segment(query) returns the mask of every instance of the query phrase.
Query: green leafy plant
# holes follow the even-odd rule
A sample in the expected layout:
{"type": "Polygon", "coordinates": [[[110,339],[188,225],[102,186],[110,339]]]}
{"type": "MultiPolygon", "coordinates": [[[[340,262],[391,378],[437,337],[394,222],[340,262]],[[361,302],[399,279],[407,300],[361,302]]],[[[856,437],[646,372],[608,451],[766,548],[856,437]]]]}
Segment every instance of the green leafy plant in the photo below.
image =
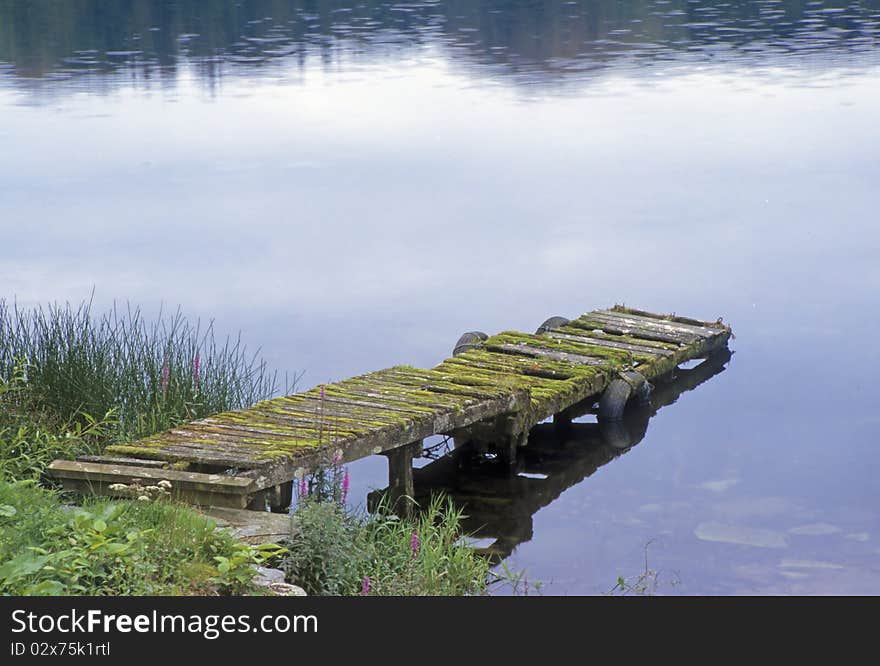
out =
{"type": "Polygon", "coordinates": [[[349,509],[337,501],[322,501],[313,495],[301,499],[294,513],[296,527],[294,537],[286,544],[288,551],[280,563],[289,579],[313,595],[459,595],[482,594],[487,590],[490,564],[462,541],[461,514],[448,500],[438,497],[414,519],[399,518],[383,504],[372,515],[349,509]]]}
{"type": "Polygon", "coordinates": [[[276,545],[252,547],[217,529],[215,523],[185,506],[168,501],[94,501],[72,511],[62,506],[55,492],[40,488],[32,482],[0,482],[0,594],[23,595],[41,595],[245,594],[253,592],[254,564],[260,564],[281,556],[284,551],[276,545]]]}

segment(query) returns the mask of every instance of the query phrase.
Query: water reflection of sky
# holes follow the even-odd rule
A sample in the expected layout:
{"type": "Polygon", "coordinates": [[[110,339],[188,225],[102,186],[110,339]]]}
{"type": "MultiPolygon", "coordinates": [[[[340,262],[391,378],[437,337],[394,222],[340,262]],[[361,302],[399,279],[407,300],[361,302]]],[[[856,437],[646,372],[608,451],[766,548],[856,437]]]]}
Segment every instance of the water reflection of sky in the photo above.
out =
{"type": "MultiPolygon", "coordinates": [[[[0,295],[26,303],[86,298],[94,285],[97,304],[129,299],[154,310],[161,302],[216,321],[220,330],[239,331],[280,370],[305,370],[306,385],[399,363],[429,366],[445,356],[462,330],[532,329],[550,314],[571,315],[616,302],[731,322],[737,337],[730,369],[657,414],[644,442],[535,514],[533,540],[518,547],[511,560],[556,593],[595,593],[611,587],[618,575],[638,571],[648,539],[654,567],[678,573],[681,584],[664,592],[880,592],[877,431],[873,376],[879,357],[867,331],[876,330],[880,270],[876,261],[880,78],[875,52],[838,47],[785,57],[783,47],[764,65],[728,44],[710,64],[705,40],[689,63],[685,47],[672,65],[609,67],[599,76],[561,78],[537,53],[518,70],[507,60],[471,60],[431,40],[420,49],[374,48],[365,59],[349,44],[331,64],[276,62],[258,71],[234,63],[209,85],[199,66],[178,63],[172,85],[147,84],[125,67],[56,81],[49,75],[28,78],[9,66],[0,73],[0,295]]],[[[355,464],[356,497],[384,482],[382,459],[355,464]]]]}

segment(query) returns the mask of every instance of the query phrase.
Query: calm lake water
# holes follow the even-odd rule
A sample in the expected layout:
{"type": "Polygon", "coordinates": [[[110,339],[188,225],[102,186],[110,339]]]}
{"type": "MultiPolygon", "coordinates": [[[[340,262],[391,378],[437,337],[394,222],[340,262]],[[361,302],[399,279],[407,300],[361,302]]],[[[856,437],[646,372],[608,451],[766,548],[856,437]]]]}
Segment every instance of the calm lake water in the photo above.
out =
{"type": "MultiPolygon", "coordinates": [[[[617,303],[731,323],[736,335],[729,363],[700,371],[703,383],[657,411],[640,443],[619,457],[602,450],[586,424],[576,439],[553,448],[537,432],[524,475],[506,481],[479,467],[455,476],[447,461],[420,460],[422,482],[495,497],[497,528],[512,552],[506,563],[551,594],[600,594],[648,566],[659,573],[659,594],[880,594],[880,420],[877,377],[880,276],[880,2],[523,1],[345,2],[0,2],[0,296],[25,305],[88,298],[94,287],[97,308],[128,299],[150,311],[177,306],[243,338],[281,372],[304,372],[301,388],[400,363],[428,367],[444,359],[463,330],[532,330],[549,315],[570,316],[617,303]]],[[[374,457],[352,465],[354,497],[386,483],[384,458],[374,457]]]]}

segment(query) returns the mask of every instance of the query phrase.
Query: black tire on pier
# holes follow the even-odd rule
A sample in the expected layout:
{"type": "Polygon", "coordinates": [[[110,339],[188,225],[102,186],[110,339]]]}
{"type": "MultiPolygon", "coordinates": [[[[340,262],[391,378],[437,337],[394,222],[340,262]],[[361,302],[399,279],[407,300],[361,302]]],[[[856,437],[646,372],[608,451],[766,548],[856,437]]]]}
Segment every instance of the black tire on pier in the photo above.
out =
{"type": "Polygon", "coordinates": [[[570,320],[564,317],[558,316],[554,316],[547,319],[547,320],[538,327],[535,334],[538,335],[568,324],[570,320]]]}
{"type": "Polygon", "coordinates": [[[479,331],[471,331],[463,334],[457,342],[453,350],[453,356],[455,356],[469,350],[480,346],[482,342],[488,338],[488,335],[479,331]]]}
{"type": "Polygon", "coordinates": [[[634,371],[628,371],[612,381],[606,388],[599,401],[598,416],[599,420],[607,422],[617,421],[623,418],[624,411],[629,400],[634,399],[643,404],[649,403],[652,386],[642,374],[634,371]]]}

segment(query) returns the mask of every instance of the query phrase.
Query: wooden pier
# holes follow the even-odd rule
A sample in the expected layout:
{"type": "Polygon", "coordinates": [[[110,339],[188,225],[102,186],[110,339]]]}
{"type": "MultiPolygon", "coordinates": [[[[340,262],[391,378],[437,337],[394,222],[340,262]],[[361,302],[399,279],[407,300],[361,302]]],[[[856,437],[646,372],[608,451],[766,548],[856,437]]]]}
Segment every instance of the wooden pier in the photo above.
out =
{"type": "Polygon", "coordinates": [[[512,465],[518,448],[527,444],[530,429],[552,416],[560,425],[599,402],[607,420],[615,420],[623,401],[647,396],[648,381],[669,374],[682,362],[704,357],[726,345],[732,331],[726,324],[618,307],[594,311],[572,320],[554,316],[533,333],[505,332],[489,337],[479,334],[463,335],[453,355],[432,369],[398,366],[258,403],[250,408],[217,414],[139,441],[107,447],[106,455],[73,461],[55,460],[48,472],[68,489],[108,495],[120,494],[119,485],[170,483],[173,496],[201,505],[282,509],[290,503],[292,481],[332,462],[344,463],[380,453],[389,459],[389,487],[393,497],[413,496],[412,458],[419,455],[424,438],[444,434],[494,452],[512,465]]]}

